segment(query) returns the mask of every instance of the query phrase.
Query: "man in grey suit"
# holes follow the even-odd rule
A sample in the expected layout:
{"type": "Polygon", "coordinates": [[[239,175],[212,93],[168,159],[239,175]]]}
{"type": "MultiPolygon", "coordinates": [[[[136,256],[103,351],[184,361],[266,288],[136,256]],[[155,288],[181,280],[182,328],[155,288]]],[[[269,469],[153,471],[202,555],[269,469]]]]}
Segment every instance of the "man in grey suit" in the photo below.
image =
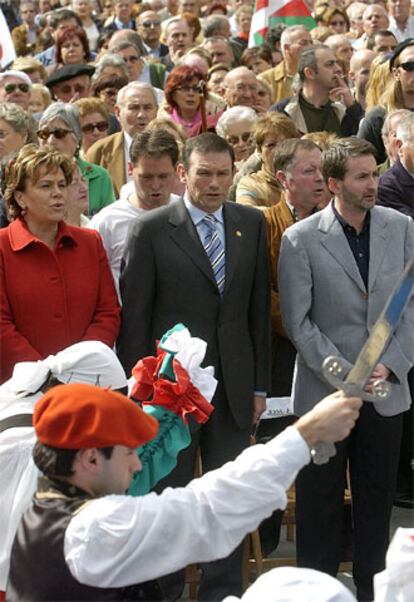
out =
{"type": "MultiPolygon", "coordinates": [[[[248,445],[252,424],[257,421],[265,406],[265,395],[268,388],[270,333],[270,291],[266,234],[263,214],[257,210],[225,201],[234,173],[234,157],[232,149],[225,140],[214,134],[207,133],[188,140],[179,174],[186,187],[183,199],[137,220],[131,228],[121,272],[120,286],[123,305],[122,327],[118,344],[119,356],[128,374],[138,359],[154,353],[155,341],[177,322],[183,322],[194,336],[198,336],[207,342],[205,365],[214,365],[218,386],[213,401],[215,409],[207,424],[194,431],[191,446],[180,454],[177,468],[160,486],[184,486],[194,477],[196,449],[200,447],[203,472],[214,469],[237,456],[240,451],[248,445]]],[[[240,548],[227,559],[204,565],[199,600],[220,600],[230,594],[241,595],[241,552],[240,548]]],[[[180,584],[175,595],[168,593],[167,599],[176,598],[180,593],[180,584]]]]}
{"type": "MultiPolygon", "coordinates": [[[[414,255],[414,227],[411,219],[392,210],[375,206],[378,182],[374,148],[366,141],[350,138],[336,141],[323,155],[322,171],[334,198],[324,210],[294,225],[286,231],[282,240],[279,269],[279,288],[283,325],[298,351],[293,391],[295,415],[302,415],[331,390],[321,372],[322,361],[329,355],[341,356],[349,370],[358,355],[406,263],[414,255]]],[[[314,568],[335,575],[340,562],[345,472],[349,458],[353,511],[354,533],[354,557],[353,574],[359,600],[373,600],[372,576],[384,568],[390,517],[397,470],[402,421],[401,414],[411,405],[406,375],[414,362],[414,311],[411,303],[372,375],[372,379],[385,378],[399,384],[398,393],[383,403],[364,403],[354,431],[345,442],[337,446],[337,455],[323,466],[311,465],[302,472],[297,481],[297,552],[299,565],[314,568]]]]}

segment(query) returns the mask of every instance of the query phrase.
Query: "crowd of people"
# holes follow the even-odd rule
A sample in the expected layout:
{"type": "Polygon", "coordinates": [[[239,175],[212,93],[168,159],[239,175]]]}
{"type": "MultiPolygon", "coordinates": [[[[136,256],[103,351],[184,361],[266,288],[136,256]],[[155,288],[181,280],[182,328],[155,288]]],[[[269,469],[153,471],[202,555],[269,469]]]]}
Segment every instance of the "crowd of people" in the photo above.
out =
{"type": "MultiPolygon", "coordinates": [[[[20,499],[14,511],[3,556],[0,551],[0,591],[7,591],[5,600],[110,599],[181,599],[185,584],[185,564],[200,562],[199,600],[212,601],[242,595],[242,535],[258,526],[264,555],[277,549],[287,486],[295,479],[297,564],[335,577],[344,554],[343,540],[352,538],[353,577],[358,601],[374,601],[373,578],[384,569],[393,503],[414,508],[412,471],[414,366],[414,301],[410,303],[365,387],[381,379],[393,384],[387,400],[363,403],[334,396],[312,415],[319,401],[333,392],[321,369],[326,357],[337,356],[347,374],[406,266],[414,256],[414,12],[409,0],[373,1],[305,0],[314,26],[278,24],[258,33],[253,0],[151,0],[134,3],[130,0],[14,0],[0,5],[9,26],[17,57],[0,72],[0,468],[5,447],[11,459],[22,431],[25,455],[35,445],[35,464],[49,479],[11,543],[25,505],[20,499]],[[95,400],[96,421],[72,444],[68,432],[53,435],[46,416],[36,414],[41,391],[55,408],[51,383],[88,383],[114,389],[123,389],[139,361],[158,354],[157,340],[180,322],[206,344],[204,364],[213,367],[217,384],[208,421],[189,420],[189,438],[172,467],[153,480],[151,498],[141,507],[135,493],[111,505],[104,494],[124,494],[141,461],[99,454],[102,447],[136,448],[155,437],[154,424],[115,395],[68,388],[79,407],[79,433],[92,421],[92,413],[82,423],[82,392],[95,400]],[[92,342],[105,347],[123,377],[112,382],[113,370],[96,379],[99,361],[84,369],[59,369],[67,351],[92,342]],[[290,414],[260,421],[268,398],[291,398],[290,414]],[[329,463],[308,462],[320,434],[322,441],[340,441],[329,463]],[[131,421],[130,432],[119,427],[119,441],[94,433],[118,428],[113,412],[117,402],[131,421]],[[252,451],[221,472],[249,446],[252,430],[260,444],[286,431],[270,451],[252,451]],[[42,550],[50,541],[60,558],[48,581],[37,585],[38,575],[50,569],[42,550]],[[352,489],[352,517],[344,513],[344,487],[352,489]],[[191,486],[196,469],[216,476],[191,486]],[[52,505],[57,495],[69,500],[64,512],[52,505]],[[141,522],[129,540],[128,529],[139,513],[141,522]],[[205,508],[187,518],[184,508],[199,505],[205,508]],[[49,514],[39,501],[49,494],[52,506],[49,514]],[[36,365],[43,377],[27,385],[36,365]],[[53,519],[62,527],[56,535],[47,527],[53,519]],[[87,499],[105,496],[76,514],[87,499]],[[81,547],[88,540],[107,542],[98,547],[81,547]],[[29,414],[29,423],[13,422],[16,416],[29,414]],[[99,453],[82,456],[82,448],[97,448],[99,453]],[[290,454],[297,454],[295,462],[280,469],[290,454]],[[28,570],[25,564],[32,555],[40,560],[28,570]],[[117,469],[125,478],[105,481],[117,469]],[[253,468],[256,462],[264,466],[261,478],[253,468]],[[128,587],[152,580],[143,590],[128,587]],[[67,457],[60,448],[80,452],[67,457]],[[344,431],[337,425],[343,411],[344,431]],[[99,403],[108,404],[101,418],[99,403]],[[34,528],[35,513],[43,514],[34,528]]],[[[35,487],[35,468],[29,475],[22,472],[25,495],[10,487],[9,502],[17,494],[27,503],[35,487]]],[[[56,394],[63,406],[61,420],[65,420],[66,393],[56,394]]]]}

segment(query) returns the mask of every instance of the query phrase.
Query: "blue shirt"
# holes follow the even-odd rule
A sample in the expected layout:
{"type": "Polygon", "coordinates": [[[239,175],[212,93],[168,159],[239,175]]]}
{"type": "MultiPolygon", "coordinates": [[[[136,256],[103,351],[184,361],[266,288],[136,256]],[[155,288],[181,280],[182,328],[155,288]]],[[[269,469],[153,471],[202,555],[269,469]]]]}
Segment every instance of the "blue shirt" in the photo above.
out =
{"type": "MultiPolygon", "coordinates": [[[[202,244],[204,245],[205,238],[209,232],[209,228],[202,220],[208,213],[200,209],[192,204],[186,191],[184,195],[184,203],[190,215],[190,217],[196,229],[202,244]]],[[[216,226],[217,232],[224,249],[225,249],[225,231],[223,213],[223,208],[222,206],[212,214],[216,219],[216,226]]]]}
{"type": "Polygon", "coordinates": [[[335,208],[334,201],[332,201],[332,207],[335,215],[342,227],[358,267],[361,276],[367,290],[368,290],[369,264],[370,230],[370,211],[367,212],[363,227],[360,233],[358,234],[353,226],[348,224],[335,208]]]}

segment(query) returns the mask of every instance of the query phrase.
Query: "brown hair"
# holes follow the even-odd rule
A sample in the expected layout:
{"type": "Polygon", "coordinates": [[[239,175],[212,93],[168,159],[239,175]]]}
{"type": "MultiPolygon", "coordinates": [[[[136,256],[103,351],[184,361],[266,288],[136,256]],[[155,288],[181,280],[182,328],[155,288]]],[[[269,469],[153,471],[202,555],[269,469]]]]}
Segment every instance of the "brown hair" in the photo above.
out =
{"type": "Polygon", "coordinates": [[[104,102],[97,98],[92,97],[88,97],[77,100],[74,104],[78,107],[79,113],[80,118],[84,117],[92,113],[96,112],[100,113],[107,121],[109,118],[109,110],[104,102]]]}
{"type": "Polygon", "coordinates": [[[173,135],[165,129],[156,129],[151,131],[146,131],[136,134],[133,138],[130,150],[130,161],[135,165],[141,157],[153,158],[157,159],[165,155],[169,157],[174,167],[178,163],[179,155],[179,150],[178,145],[173,135]]]}
{"type": "Polygon", "coordinates": [[[266,137],[272,135],[276,137],[282,137],[286,139],[298,137],[298,133],[295,125],[291,118],[281,113],[271,112],[273,113],[267,113],[258,118],[253,128],[253,133],[255,140],[256,146],[260,149],[266,137]]]}
{"type": "Polygon", "coordinates": [[[320,150],[319,146],[313,141],[300,138],[290,138],[292,139],[285,140],[282,145],[278,145],[275,149],[273,156],[273,165],[272,165],[274,173],[280,170],[285,171],[290,167],[298,150],[311,151],[316,149],[320,150]]]}
{"type": "Polygon", "coordinates": [[[348,138],[342,138],[337,140],[327,149],[323,151],[322,160],[322,172],[326,181],[329,177],[341,180],[344,180],[347,170],[347,162],[349,158],[372,155],[375,159],[376,151],[373,145],[365,140],[352,137],[348,138]]]}
{"type": "Polygon", "coordinates": [[[11,222],[22,214],[22,210],[14,196],[16,191],[24,191],[28,182],[31,184],[35,184],[39,178],[40,169],[45,166],[50,173],[62,169],[67,185],[71,182],[73,172],[75,164],[73,159],[66,157],[51,147],[47,147],[40,148],[34,144],[29,144],[24,146],[14,158],[10,160],[5,169],[5,180],[7,183],[4,196],[8,217],[11,222]]]}

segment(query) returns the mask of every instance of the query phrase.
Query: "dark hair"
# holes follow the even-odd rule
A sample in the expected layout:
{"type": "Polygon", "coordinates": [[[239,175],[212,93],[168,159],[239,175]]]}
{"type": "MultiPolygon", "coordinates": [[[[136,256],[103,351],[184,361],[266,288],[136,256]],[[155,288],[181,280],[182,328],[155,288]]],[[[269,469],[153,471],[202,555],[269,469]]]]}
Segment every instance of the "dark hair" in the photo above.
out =
{"type": "Polygon", "coordinates": [[[83,48],[84,56],[84,61],[86,62],[91,60],[91,56],[88,39],[85,31],[82,27],[74,26],[66,28],[62,31],[58,32],[56,39],[56,61],[58,64],[63,62],[62,55],[62,47],[65,42],[75,37],[79,38],[83,48]]]}
{"type": "MultiPolygon", "coordinates": [[[[175,102],[173,96],[178,87],[182,85],[190,82],[195,79],[197,79],[201,82],[205,82],[206,80],[205,76],[196,68],[185,65],[181,65],[173,68],[168,77],[164,86],[165,99],[170,111],[175,106],[175,102]]],[[[207,92],[207,87],[204,85],[203,94],[206,98],[207,92]]]]}
{"type": "MultiPolygon", "coordinates": [[[[79,450],[75,449],[62,449],[48,446],[37,441],[34,446],[32,453],[33,459],[35,464],[40,471],[49,478],[68,477],[73,476],[73,465],[75,457],[79,450]]],[[[113,452],[113,447],[98,448],[98,450],[106,459],[110,459],[113,452]]]]}
{"type": "Polygon", "coordinates": [[[133,138],[130,149],[130,160],[135,166],[141,157],[158,158],[165,155],[169,157],[174,167],[177,163],[179,158],[179,148],[175,138],[171,133],[164,129],[160,128],[154,130],[137,133],[133,138]]]}
{"type": "Polygon", "coordinates": [[[113,88],[119,90],[128,84],[128,78],[123,76],[109,75],[103,74],[98,76],[95,81],[92,81],[91,93],[93,96],[97,96],[104,90],[109,88],[113,88]]]}
{"type": "Polygon", "coordinates": [[[260,58],[268,63],[272,66],[272,52],[269,46],[265,45],[251,47],[244,50],[241,56],[241,60],[240,64],[248,67],[248,61],[253,58],[260,58]]]}
{"type": "Polygon", "coordinates": [[[300,54],[298,64],[298,75],[302,84],[306,78],[304,72],[306,68],[310,68],[316,73],[318,73],[317,62],[317,52],[322,49],[323,50],[331,50],[327,45],[319,45],[312,46],[306,49],[300,54]]]}
{"type": "Polygon", "coordinates": [[[374,32],[367,38],[366,45],[366,49],[368,49],[373,50],[373,49],[375,45],[375,38],[378,36],[384,36],[388,37],[392,36],[396,39],[394,33],[386,29],[382,29],[374,32]]]}
{"type": "Polygon", "coordinates": [[[218,153],[228,153],[231,159],[232,164],[234,163],[235,157],[233,148],[228,144],[226,140],[214,133],[207,132],[187,140],[184,147],[182,162],[186,171],[189,169],[190,159],[193,152],[197,152],[201,154],[218,153]]]}
{"type": "Polygon", "coordinates": [[[376,151],[373,145],[368,141],[354,137],[349,137],[336,140],[332,143],[328,149],[323,152],[322,159],[322,172],[326,181],[330,177],[341,180],[344,180],[347,170],[347,162],[349,158],[371,155],[375,158],[376,151]]]}
{"type": "Polygon", "coordinates": [[[142,56],[142,53],[140,47],[136,44],[131,41],[125,40],[124,41],[120,41],[119,43],[113,45],[108,49],[108,53],[110,54],[114,54],[118,55],[119,51],[124,50],[130,48],[132,48],[136,50],[139,58],[143,57],[142,56]]]}
{"type": "Polygon", "coordinates": [[[272,165],[274,173],[278,171],[286,171],[292,164],[298,150],[311,151],[316,150],[314,149],[321,150],[317,144],[310,140],[298,138],[289,138],[291,139],[284,140],[282,144],[277,145],[274,151],[272,165]]]}
{"type": "Polygon", "coordinates": [[[49,21],[48,22],[49,26],[52,30],[56,30],[61,22],[71,19],[75,19],[79,27],[82,27],[82,22],[80,18],[77,13],[69,9],[63,8],[61,9],[53,10],[48,13],[48,17],[49,21]]]}
{"type": "Polygon", "coordinates": [[[282,32],[286,29],[286,25],[282,23],[278,23],[273,27],[268,30],[265,36],[265,43],[270,46],[272,50],[276,49],[276,44],[280,44],[282,32]]]}

